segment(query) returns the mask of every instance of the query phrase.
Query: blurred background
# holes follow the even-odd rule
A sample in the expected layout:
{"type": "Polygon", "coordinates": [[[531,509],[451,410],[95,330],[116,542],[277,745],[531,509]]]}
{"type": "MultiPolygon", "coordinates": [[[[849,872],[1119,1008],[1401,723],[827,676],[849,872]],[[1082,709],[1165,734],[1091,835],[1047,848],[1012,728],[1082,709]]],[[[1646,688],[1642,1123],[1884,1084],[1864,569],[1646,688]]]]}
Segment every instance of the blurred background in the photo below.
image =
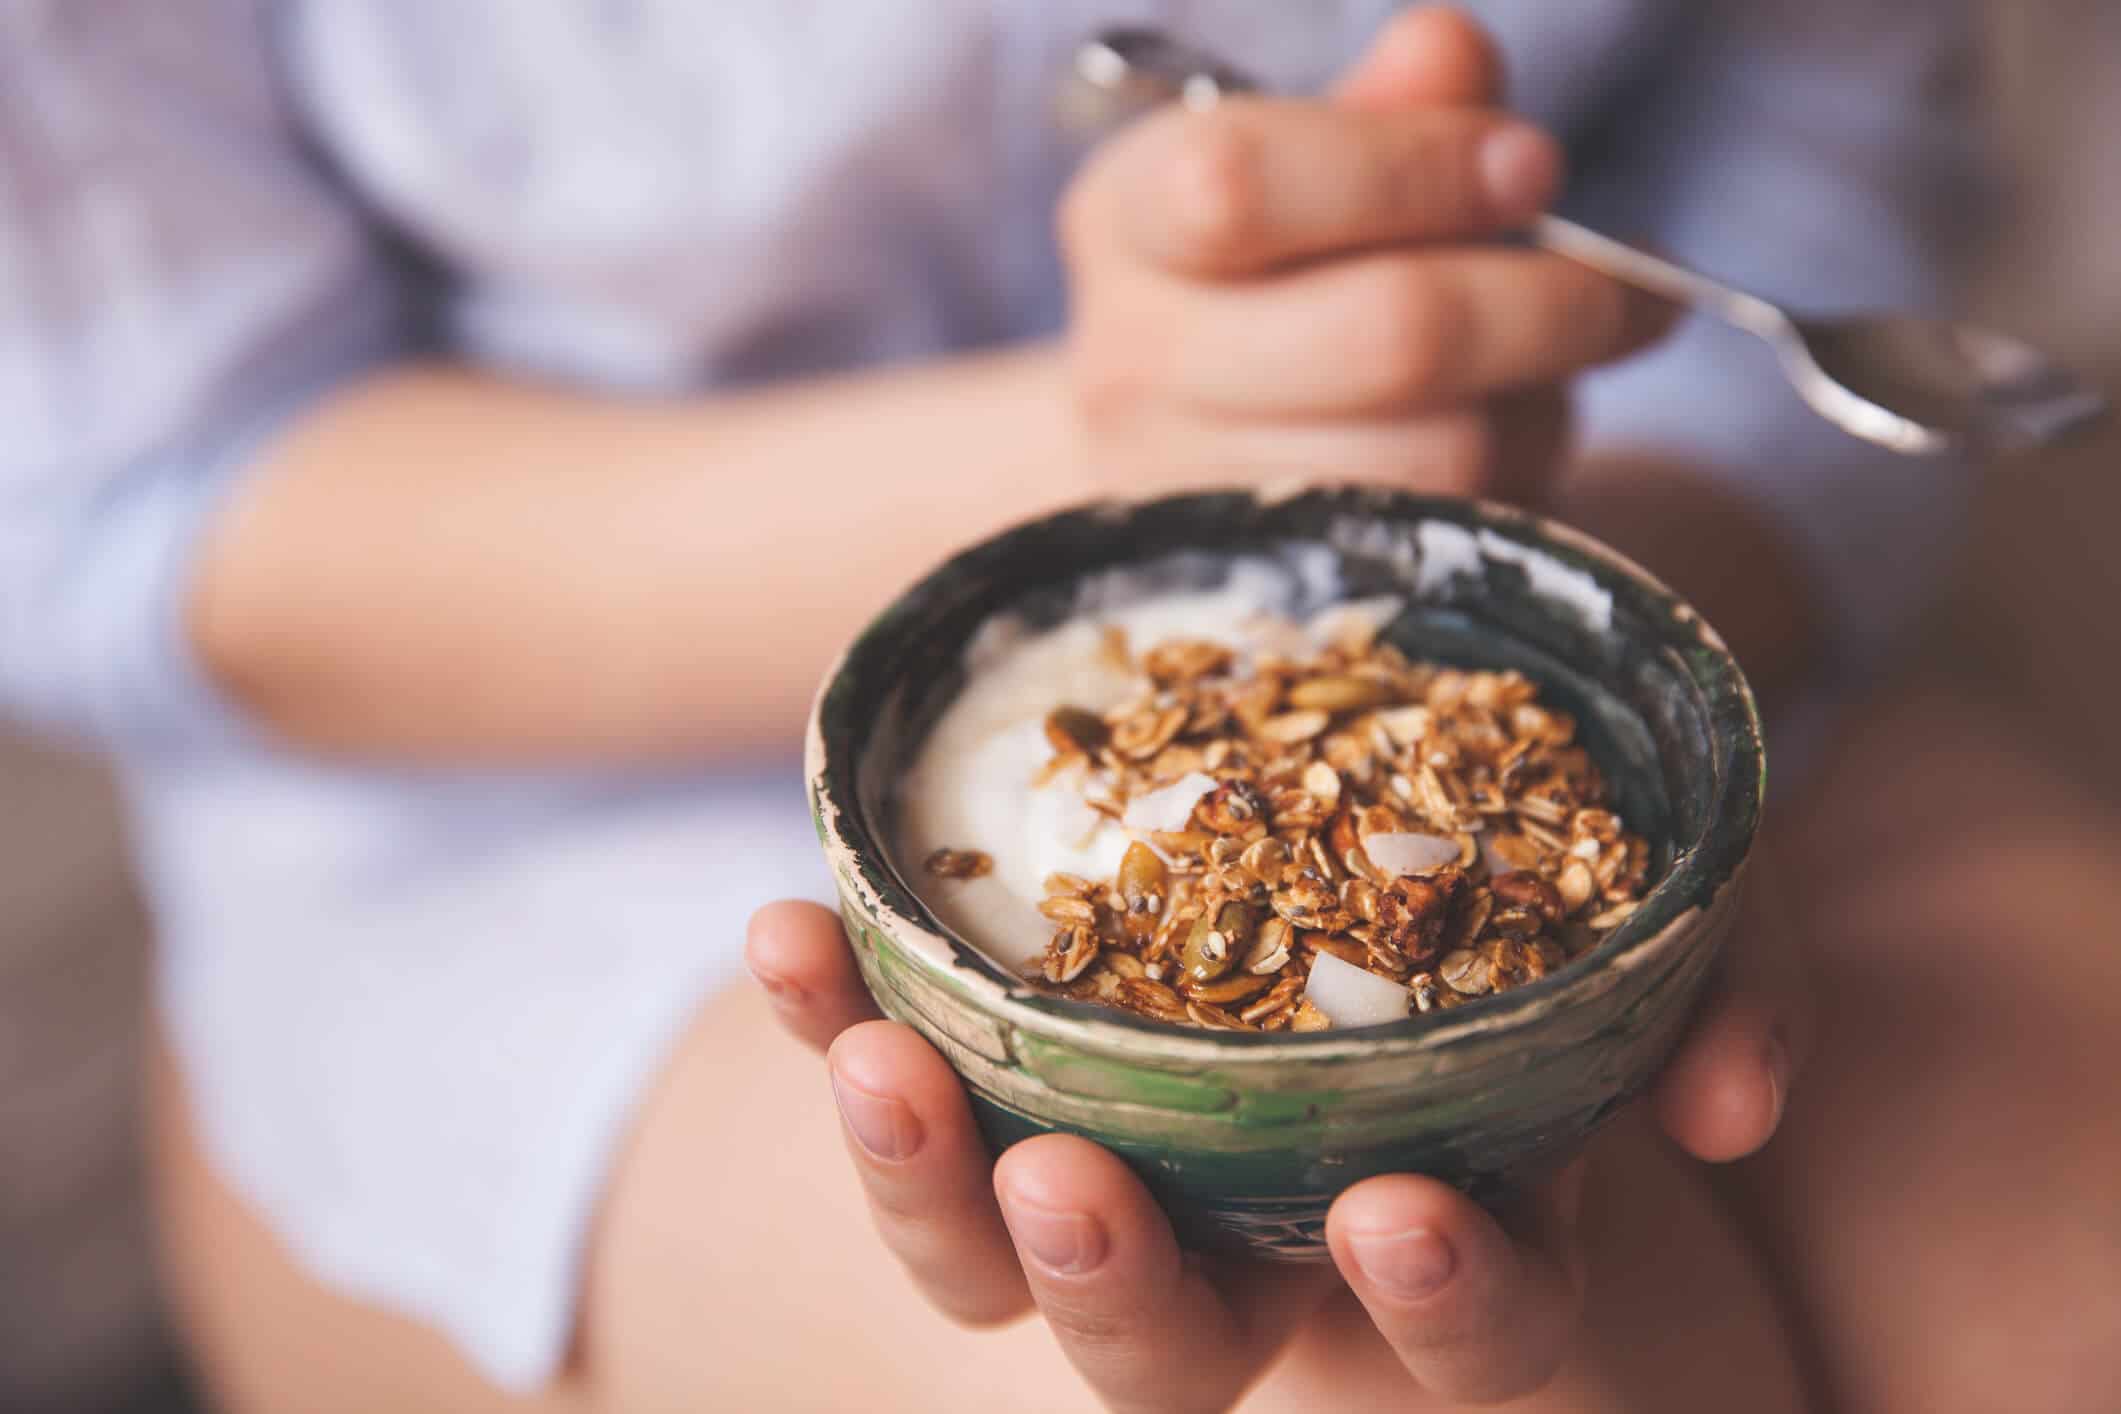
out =
{"type": "MultiPolygon", "coordinates": [[[[0,1409],[170,1414],[188,1408],[159,1316],[134,1124],[146,934],[129,882],[110,788],[95,767],[0,736],[0,1409]]],[[[2121,802],[2121,738],[2103,715],[2121,692],[2121,614],[2121,565],[2103,539],[2121,518],[2121,432],[1993,474],[1954,591],[1937,616],[1918,670],[2016,708],[2032,737],[2121,802]]],[[[2121,7],[2112,0],[1988,0],[1992,33],[1989,98],[2002,165],[2005,237],[1989,250],[1964,297],[1968,308],[2046,343],[2112,387],[2121,387],[2121,170],[2110,148],[2121,127],[2121,7]]]]}

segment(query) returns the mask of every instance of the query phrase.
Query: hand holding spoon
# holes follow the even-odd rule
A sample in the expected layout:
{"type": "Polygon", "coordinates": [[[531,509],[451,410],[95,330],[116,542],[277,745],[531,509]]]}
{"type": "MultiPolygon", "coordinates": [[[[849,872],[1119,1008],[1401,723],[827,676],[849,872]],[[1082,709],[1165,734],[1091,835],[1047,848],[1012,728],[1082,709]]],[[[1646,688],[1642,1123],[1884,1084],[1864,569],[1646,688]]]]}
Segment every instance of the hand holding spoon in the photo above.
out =
{"type": "MultiPolygon", "coordinates": [[[[1934,455],[1953,451],[2020,452],[2049,445],[2099,419],[2108,408],[2107,398],[2028,344],[2002,333],[1958,322],[1891,313],[1805,317],[1558,216],[1544,215],[1525,232],[1530,243],[1714,316],[1763,340],[1773,349],[1790,384],[1816,413],[1855,437],[1906,455],[1934,455]]],[[[1170,101],[1203,108],[1257,86],[1235,69],[1154,29],[1107,30],[1081,48],[1062,98],[1063,115],[1077,126],[1099,130],[1170,101]]]]}

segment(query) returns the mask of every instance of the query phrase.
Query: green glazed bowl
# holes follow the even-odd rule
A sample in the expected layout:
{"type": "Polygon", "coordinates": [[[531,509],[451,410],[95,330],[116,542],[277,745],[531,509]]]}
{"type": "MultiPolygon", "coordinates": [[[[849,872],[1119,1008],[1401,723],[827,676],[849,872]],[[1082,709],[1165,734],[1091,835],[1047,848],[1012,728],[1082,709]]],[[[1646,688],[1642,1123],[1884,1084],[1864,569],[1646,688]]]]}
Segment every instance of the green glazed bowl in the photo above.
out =
{"type": "Polygon", "coordinates": [[[1648,1085],[1685,1023],[1730,921],[1762,801],[1763,749],[1755,704],[1737,664],[1701,617],[1638,567],[1571,529],[1502,507],[1338,487],[1275,497],[1228,491],[1081,508],[1014,528],[958,556],[911,588],[861,635],[829,678],[813,713],[806,760],[811,803],[864,979],[885,1012],[925,1035],[962,1075],[985,1134],[997,1149],[1041,1132],[1071,1131],[1111,1148],[1139,1171],[1190,1245],[1299,1258],[1320,1255],[1325,1211],[1338,1191],[1367,1176],[1404,1170],[1436,1176],[1491,1204],[1564,1163],[1595,1128],[1648,1085]],[[1210,565],[1238,554],[1286,555],[1296,546],[1326,546],[1348,595],[1400,594],[1409,605],[1384,633],[1412,656],[1523,671],[1576,719],[1629,825],[1651,839],[1660,881],[1633,915],[1583,958],[1543,980],[1453,1010],[1375,1027],[1314,1033],[1208,1033],[1036,993],[944,928],[918,899],[890,848],[894,784],[963,680],[962,651],[984,620],[1010,610],[1039,625],[1066,616],[1072,587],[1088,572],[1161,560],[1181,550],[1210,565]]]}

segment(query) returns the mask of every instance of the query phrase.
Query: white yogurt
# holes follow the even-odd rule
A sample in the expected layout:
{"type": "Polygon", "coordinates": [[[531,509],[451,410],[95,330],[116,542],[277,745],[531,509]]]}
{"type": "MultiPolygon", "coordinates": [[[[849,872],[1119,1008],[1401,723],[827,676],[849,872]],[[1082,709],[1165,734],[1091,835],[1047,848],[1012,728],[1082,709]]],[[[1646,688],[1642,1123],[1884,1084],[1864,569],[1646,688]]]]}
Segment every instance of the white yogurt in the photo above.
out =
{"type": "Polygon", "coordinates": [[[1105,629],[1117,625],[1136,654],[1168,638],[1206,639],[1243,652],[1315,647],[1350,613],[1381,622],[1398,609],[1396,599],[1340,605],[1297,629],[1285,614],[1306,590],[1288,570],[1263,563],[1242,565],[1219,589],[1162,594],[1130,603],[1109,585],[1084,594],[1085,612],[1054,630],[1032,635],[1019,622],[1005,618],[988,624],[967,652],[967,685],[934,726],[900,788],[898,839],[903,872],[942,921],[1005,966],[1017,968],[1042,952],[1055,926],[1036,911],[1045,877],[1060,871],[1098,880],[1111,878],[1136,831],[1085,806],[1080,779],[1067,775],[1039,787],[1033,782],[1054,753],[1044,734],[1045,717],[1064,703],[1100,713],[1143,693],[1143,679],[1118,670],[1102,649],[1105,629]],[[978,849],[993,858],[992,872],[972,880],[935,880],[921,872],[921,861],[939,848],[978,849]]]}

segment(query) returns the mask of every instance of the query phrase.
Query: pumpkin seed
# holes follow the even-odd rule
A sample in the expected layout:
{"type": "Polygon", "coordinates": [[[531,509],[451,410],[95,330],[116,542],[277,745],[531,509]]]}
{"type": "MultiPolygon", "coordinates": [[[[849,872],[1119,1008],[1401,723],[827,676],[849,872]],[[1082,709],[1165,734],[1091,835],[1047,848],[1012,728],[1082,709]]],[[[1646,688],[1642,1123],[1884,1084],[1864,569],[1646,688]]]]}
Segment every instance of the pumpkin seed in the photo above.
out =
{"type": "Polygon", "coordinates": [[[1179,959],[1188,977],[1203,982],[1216,979],[1228,972],[1249,945],[1257,921],[1256,910],[1241,902],[1230,902],[1213,912],[1203,912],[1190,931],[1179,959]]]}
{"type": "Polygon", "coordinates": [[[1198,1001],[1219,1005],[1247,999],[1264,991],[1274,983],[1271,976],[1237,972],[1217,981],[1192,985],[1187,988],[1188,995],[1198,1001]]]}

